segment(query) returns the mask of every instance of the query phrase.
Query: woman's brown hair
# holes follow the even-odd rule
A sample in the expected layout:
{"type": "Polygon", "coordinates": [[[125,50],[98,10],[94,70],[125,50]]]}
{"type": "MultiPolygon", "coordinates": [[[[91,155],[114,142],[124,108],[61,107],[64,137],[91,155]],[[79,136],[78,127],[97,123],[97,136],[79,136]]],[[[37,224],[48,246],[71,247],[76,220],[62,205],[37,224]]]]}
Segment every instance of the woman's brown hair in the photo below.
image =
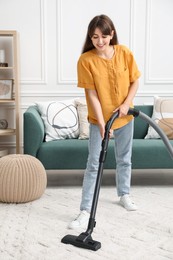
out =
{"type": "Polygon", "coordinates": [[[117,45],[118,43],[118,39],[114,24],[113,23],[111,19],[107,16],[102,14],[102,15],[95,16],[90,22],[88,26],[88,29],[86,37],[82,51],[82,53],[84,53],[90,50],[95,48],[93,44],[92,45],[91,37],[92,37],[94,33],[96,28],[99,28],[103,35],[111,35],[112,31],[114,31],[114,33],[113,37],[110,42],[110,45],[117,45]]]}

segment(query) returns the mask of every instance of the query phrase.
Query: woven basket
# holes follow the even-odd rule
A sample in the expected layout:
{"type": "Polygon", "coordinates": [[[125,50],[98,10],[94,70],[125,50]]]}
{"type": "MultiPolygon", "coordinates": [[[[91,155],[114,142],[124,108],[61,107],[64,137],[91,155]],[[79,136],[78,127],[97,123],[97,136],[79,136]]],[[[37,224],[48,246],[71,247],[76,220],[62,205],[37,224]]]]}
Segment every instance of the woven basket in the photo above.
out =
{"type": "Polygon", "coordinates": [[[0,158],[0,201],[8,203],[22,203],[32,201],[41,197],[44,192],[46,188],[47,182],[47,177],[46,172],[43,166],[39,160],[32,156],[28,155],[16,154],[8,155],[0,158]]]}

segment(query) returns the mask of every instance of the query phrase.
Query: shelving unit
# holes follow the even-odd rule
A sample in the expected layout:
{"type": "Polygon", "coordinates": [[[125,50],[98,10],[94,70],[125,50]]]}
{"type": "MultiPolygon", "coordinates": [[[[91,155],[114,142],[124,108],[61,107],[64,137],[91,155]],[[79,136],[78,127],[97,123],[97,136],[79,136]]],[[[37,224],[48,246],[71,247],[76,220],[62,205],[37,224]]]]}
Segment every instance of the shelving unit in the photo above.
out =
{"type": "MultiPolygon", "coordinates": [[[[20,153],[20,117],[19,94],[19,69],[18,46],[18,35],[17,31],[0,31],[0,50],[4,50],[2,51],[5,52],[5,60],[4,65],[0,60],[0,120],[3,119],[2,116],[10,118],[4,118],[8,121],[8,128],[4,129],[0,129],[0,141],[1,143],[4,137],[14,136],[16,149],[16,153],[20,153]]],[[[0,147],[2,150],[1,144],[0,147]]]]}

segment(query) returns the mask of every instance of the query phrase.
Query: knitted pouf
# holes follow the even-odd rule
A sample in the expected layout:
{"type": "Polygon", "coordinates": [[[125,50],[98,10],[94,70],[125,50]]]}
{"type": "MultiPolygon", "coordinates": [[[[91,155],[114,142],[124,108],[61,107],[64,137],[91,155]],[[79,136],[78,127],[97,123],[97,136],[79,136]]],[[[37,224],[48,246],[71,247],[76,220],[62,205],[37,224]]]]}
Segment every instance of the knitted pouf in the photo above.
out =
{"type": "Polygon", "coordinates": [[[39,160],[32,156],[28,155],[16,154],[8,155],[0,158],[0,201],[8,203],[22,203],[32,201],[39,198],[44,193],[47,183],[47,177],[46,172],[43,166],[39,160]]]}

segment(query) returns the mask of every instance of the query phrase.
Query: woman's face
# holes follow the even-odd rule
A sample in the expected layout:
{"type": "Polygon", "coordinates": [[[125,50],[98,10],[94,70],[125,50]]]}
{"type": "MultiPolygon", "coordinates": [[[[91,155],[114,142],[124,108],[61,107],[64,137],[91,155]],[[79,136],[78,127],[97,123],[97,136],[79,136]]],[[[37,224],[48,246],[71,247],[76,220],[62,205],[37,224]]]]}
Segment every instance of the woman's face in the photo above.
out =
{"type": "Polygon", "coordinates": [[[111,35],[103,35],[100,29],[98,28],[96,28],[94,33],[92,37],[91,36],[91,40],[94,46],[99,52],[103,52],[106,51],[107,48],[109,48],[110,42],[113,36],[113,30],[111,35]]]}

